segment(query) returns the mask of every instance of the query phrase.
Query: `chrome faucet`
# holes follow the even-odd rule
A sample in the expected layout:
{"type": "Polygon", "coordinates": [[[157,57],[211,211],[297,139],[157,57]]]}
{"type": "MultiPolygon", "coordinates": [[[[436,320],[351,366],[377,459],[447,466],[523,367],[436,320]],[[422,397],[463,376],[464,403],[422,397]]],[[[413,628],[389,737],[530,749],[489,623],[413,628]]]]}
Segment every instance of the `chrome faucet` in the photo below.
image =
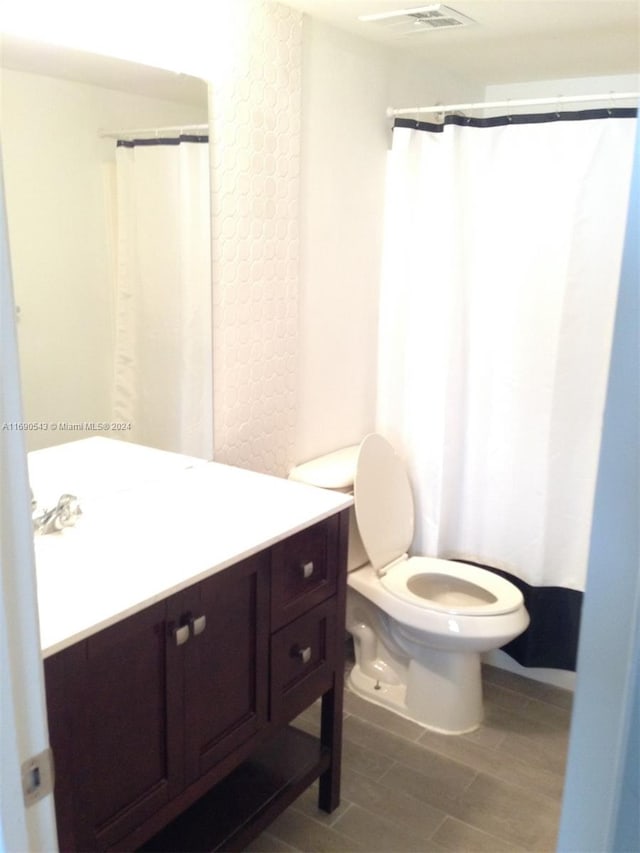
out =
{"type": "Polygon", "coordinates": [[[44,510],[40,515],[36,515],[37,503],[33,496],[32,491],[32,515],[34,530],[35,533],[46,534],[62,530],[63,528],[74,526],[77,520],[78,516],[82,514],[77,497],[69,494],[64,494],[60,497],[56,506],[49,510],[44,510]]]}

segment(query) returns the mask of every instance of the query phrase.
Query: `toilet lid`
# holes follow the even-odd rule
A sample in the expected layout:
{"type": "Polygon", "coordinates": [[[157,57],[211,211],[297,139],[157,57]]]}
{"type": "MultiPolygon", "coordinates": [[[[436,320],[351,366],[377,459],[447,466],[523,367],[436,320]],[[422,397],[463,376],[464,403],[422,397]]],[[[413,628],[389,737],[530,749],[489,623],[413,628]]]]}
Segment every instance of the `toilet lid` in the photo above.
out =
{"type": "Polygon", "coordinates": [[[373,568],[377,570],[405,554],[408,550],[413,538],[414,528],[414,507],[410,483],[403,463],[389,443],[379,434],[370,434],[361,442],[357,463],[354,484],[354,499],[356,519],[363,544],[373,568]]]}

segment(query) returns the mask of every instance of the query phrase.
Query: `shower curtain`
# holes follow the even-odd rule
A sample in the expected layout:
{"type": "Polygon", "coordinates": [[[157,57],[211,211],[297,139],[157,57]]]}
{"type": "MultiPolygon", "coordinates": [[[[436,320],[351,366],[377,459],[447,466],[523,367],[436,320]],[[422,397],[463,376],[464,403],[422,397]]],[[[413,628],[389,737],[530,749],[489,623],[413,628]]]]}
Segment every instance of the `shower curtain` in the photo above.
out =
{"type": "Polygon", "coordinates": [[[491,568],[521,587],[531,616],[531,628],[505,649],[524,665],[574,669],[582,592],[585,580],[594,490],[631,170],[635,109],[476,119],[448,116],[443,125],[396,120],[389,162],[380,320],[377,429],[391,440],[408,463],[416,500],[416,552],[468,561],[491,568]]]}
{"type": "Polygon", "coordinates": [[[212,351],[209,148],[207,137],[183,135],[176,137],[118,141],[116,151],[117,234],[116,241],[116,311],[113,420],[124,427],[116,436],[157,448],[209,459],[213,456],[212,351]]]}

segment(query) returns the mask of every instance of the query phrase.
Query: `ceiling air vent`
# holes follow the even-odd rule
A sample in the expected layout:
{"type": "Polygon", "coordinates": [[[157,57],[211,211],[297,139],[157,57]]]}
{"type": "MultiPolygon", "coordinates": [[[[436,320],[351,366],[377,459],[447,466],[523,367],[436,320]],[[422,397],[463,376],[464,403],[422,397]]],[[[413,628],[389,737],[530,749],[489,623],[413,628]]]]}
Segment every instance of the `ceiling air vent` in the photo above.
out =
{"type": "Polygon", "coordinates": [[[360,21],[374,24],[385,29],[388,35],[397,36],[402,36],[434,30],[439,30],[469,25],[476,22],[456,10],[442,4],[431,4],[426,6],[360,16],[360,21]]]}

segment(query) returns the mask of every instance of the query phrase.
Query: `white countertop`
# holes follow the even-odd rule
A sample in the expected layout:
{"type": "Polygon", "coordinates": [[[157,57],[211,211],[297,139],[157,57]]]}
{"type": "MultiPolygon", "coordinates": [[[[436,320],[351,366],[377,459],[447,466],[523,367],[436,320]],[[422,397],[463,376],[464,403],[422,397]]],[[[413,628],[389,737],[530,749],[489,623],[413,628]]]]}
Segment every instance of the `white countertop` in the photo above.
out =
{"type": "Polygon", "coordinates": [[[50,503],[54,505],[62,491],[77,495],[83,512],[75,527],[51,534],[34,536],[42,653],[44,658],[86,637],[351,505],[349,496],[226,465],[183,457],[110,439],[93,438],[30,454],[29,467],[32,487],[39,502],[38,487],[56,495],[50,503]],[[101,483],[98,474],[107,465],[107,475],[101,483]]]}
{"type": "Polygon", "coordinates": [[[62,493],[69,493],[85,499],[103,496],[130,489],[135,486],[160,480],[169,473],[205,464],[206,460],[156,449],[125,441],[96,436],[30,452],[27,456],[30,485],[40,508],[54,507],[62,493]]]}

